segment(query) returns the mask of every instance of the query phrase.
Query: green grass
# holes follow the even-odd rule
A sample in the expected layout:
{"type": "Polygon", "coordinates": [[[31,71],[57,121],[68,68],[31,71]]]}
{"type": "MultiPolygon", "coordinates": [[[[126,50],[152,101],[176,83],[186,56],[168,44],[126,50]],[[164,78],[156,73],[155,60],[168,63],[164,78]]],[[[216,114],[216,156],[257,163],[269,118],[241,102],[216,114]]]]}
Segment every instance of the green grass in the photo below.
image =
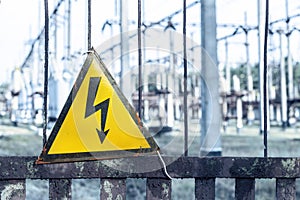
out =
{"type": "MultiPolygon", "coordinates": [[[[235,126],[232,126],[228,128],[226,133],[222,133],[222,156],[238,156],[263,157],[263,136],[259,134],[259,128],[256,126],[248,127],[241,130],[240,134],[236,134],[235,126]]],[[[5,132],[0,138],[0,156],[38,156],[42,148],[42,137],[34,133],[28,134],[31,130],[18,128],[12,128],[4,131],[4,127],[0,127],[0,131],[5,132]],[[10,130],[15,134],[9,134],[10,130]]],[[[272,128],[268,136],[268,154],[272,157],[296,157],[300,155],[300,132],[297,128],[293,128],[283,131],[279,127],[272,128]]],[[[180,155],[183,151],[183,130],[178,130],[171,133],[165,133],[155,137],[164,154],[169,155],[180,155]]],[[[194,199],[194,179],[175,179],[173,182],[172,195],[173,199],[194,199]]],[[[256,199],[275,199],[275,179],[256,179],[256,199]]],[[[234,199],[234,195],[235,179],[216,179],[216,199],[234,199]]],[[[189,127],[190,139],[189,156],[199,156],[200,143],[199,126],[189,127]]],[[[145,196],[145,186],[141,186],[146,182],[142,179],[138,181],[134,180],[128,180],[127,182],[132,188],[136,188],[132,194],[128,193],[128,199],[138,199],[145,196]]],[[[87,190],[92,187],[86,188],[89,184],[89,180],[80,180],[74,181],[73,188],[73,195],[77,200],[84,195],[78,191],[83,190],[85,195],[87,195],[87,190]]],[[[41,185],[38,181],[33,181],[33,185],[28,181],[32,185],[27,187],[29,196],[37,192],[41,185]]],[[[297,198],[300,198],[300,183],[297,179],[297,198]]],[[[98,182],[97,180],[93,180],[93,185],[98,182]]],[[[43,191],[47,193],[47,186],[43,191]]],[[[96,196],[100,195],[97,192],[96,196]]]]}

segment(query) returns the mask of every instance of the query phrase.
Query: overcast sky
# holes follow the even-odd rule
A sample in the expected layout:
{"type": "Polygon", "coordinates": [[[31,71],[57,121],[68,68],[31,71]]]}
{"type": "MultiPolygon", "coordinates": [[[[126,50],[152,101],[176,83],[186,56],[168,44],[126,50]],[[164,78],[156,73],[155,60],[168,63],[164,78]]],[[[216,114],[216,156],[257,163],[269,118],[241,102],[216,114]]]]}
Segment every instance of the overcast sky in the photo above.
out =
{"type": "MultiPolygon", "coordinates": [[[[0,79],[2,82],[8,76],[13,68],[22,64],[29,50],[32,39],[36,38],[44,22],[43,11],[43,0],[1,0],[0,9],[0,23],[1,27],[0,36],[0,56],[1,54],[0,64],[1,68],[0,79]]],[[[232,24],[243,25],[245,20],[245,13],[247,13],[247,21],[249,26],[257,26],[257,0],[217,0],[217,24],[232,24]]],[[[92,0],[92,23],[92,42],[93,46],[97,46],[106,40],[110,37],[110,32],[107,28],[102,34],[101,29],[105,21],[109,19],[114,19],[118,20],[114,6],[116,0],[92,0]]],[[[77,0],[72,2],[72,35],[71,40],[72,44],[71,51],[75,51],[79,50],[84,51],[86,47],[86,0],[77,0]]],[[[145,22],[151,22],[156,21],[181,8],[182,4],[182,0],[145,0],[145,22]]],[[[229,62],[241,62],[245,59],[244,48],[244,33],[229,40],[229,62]]],[[[285,1],[281,0],[270,0],[270,21],[286,17],[285,5],[285,1]]],[[[257,62],[257,32],[252,30],[249,34],[250,40],[250,55],[252,64],[257,62]]],[[[199,4],[188,10],[188,23],[199,23],[200,19],[200,4],[199,4]]],[[[300,50],[299,33],[293,33],[292,38],[292,53],[295,60],[300,62],[300,57],[298,51],[300,50]]],[[[137,0],[128,0],[129,4],[129,19],[137,21],[137,0]]],[[[291,16],[300,13],[300,1],[289,0],[289,10],[291,16]]],[[[218,38],[230,34],[234,32],[235,28],[218,28],[218,38]]],[[[200,37],[199,30],[194,27],[187,27],[187,33],[194,32],[194,40],[199,41],[200,37]]],[[[220,41],[219,48],[219,61],[224,62],[224,45],[220,41]]],[[[291,25],[300,27],[300,19],[291,20],[291,25]]],[[[174,22],[181,22],[182,18],[181,13],[173,18],[174,22]]],[[[49,12],[52,12],[54,3],[58,0],[50,0],[49,12]]],[[[278,46],[278,36],[275,35],[273,44],[278,46]]],[[[280,23],[273,27],[275,29],[286,24],[280,23]]],[[[191,4],[195,0],[188,0],[187,5],[191,4]]],[[[115,32],[116,34],[119,26],[115,25],[115,32]]],[[[130,29],[136,28],[136,25],[131,25],[130,29]]],[[[63,30],[63,24],[61,24],[59,29],[63,30]]],[[[181,32],[180,24],[177,31],[181,32]]],[[[60,21],[63,21],[63,16],[60,16],[60,21]]],[[[61,9],[65,9],[63,5],[61,9]]]]}

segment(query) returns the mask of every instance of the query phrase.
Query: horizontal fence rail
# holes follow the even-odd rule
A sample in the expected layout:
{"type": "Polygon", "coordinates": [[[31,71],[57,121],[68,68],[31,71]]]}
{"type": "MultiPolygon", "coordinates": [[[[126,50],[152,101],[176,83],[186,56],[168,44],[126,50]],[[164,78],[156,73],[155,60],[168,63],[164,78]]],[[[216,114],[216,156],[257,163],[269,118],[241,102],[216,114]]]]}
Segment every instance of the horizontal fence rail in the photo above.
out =
{"type": "MultiPolygon", "coordinates": [[[[1,199],[25,199],[25,183],[26,179],[49,179],[49,199],[71,199],[71,179],[96,178],[100,178],[101,182],[101,199],[106,199],[107,197],[122,198],[126,198],[126,178],[146,178],[147,199],[171,199],[172,181],[167,178],[160,166],[161,164],[159,158],[155,156],[149,156],[145,157],[140,157],[116,159],[110,160],[52,164],[39,165],[35,164],[37,157],[0,157],[0,185],[1,199]],[[149,169],[159,169],[152,171],[149,169]]],[[[276,178],[276,193],[277,199],[296,199],[296,190],[295,186],[296,178],[300,178],[300,158],[268,158],[246,157],[182,157],[178,158],[170,157],[164,157],[165,162],[172,163],[166,167],[172,178],[195,178],[195,195],[196,199],[215,199],[215,178],[231,178],[236,180],[235,193],[236,199],[255,199],[255,179],[264,178],[276,178]]]]}

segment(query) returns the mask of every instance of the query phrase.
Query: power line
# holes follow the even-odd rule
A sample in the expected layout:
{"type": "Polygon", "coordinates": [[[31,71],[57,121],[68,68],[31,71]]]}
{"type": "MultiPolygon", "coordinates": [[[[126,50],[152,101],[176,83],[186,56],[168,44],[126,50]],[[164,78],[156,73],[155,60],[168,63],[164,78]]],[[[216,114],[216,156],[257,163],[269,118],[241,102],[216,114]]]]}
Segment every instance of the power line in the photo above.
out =
{"type": "MultiPolygon", "coordinates": [[[[247,31],[258,30],[258,26],[249,26],[237,25],[235,29],[232,34],[227,35],[217,39],[217,41],[219,41],[227,39],[240,34],[247,31]]],[[[291,16],[287,18],[284,18],[273,21],[268,24],[271,26],[277,23],[284,22],[288,23],[290,20],[295,18],[300,17],[300,14],[296,14],[296,15],[291,16]]],[[[226,25],[227,24],[223,24],[219,26],[225,28],[229,27],[233,28],[234,26],[234,24],[230,24],[226,25]]],[[[299,29],[294,27],[291,31],[291,34],[294,31],[299,31],[299,29]]],[[[269,29],[269,33],[272,34],[274,34],[273,33],[272,29],[269,29]]],[[[289,34],[289,33],[290,32],[286,33],[289,34]]]]}
{"type": "MultiPolygon", "coordinates": [[[[44,26],[38,35],[33,41],[31,45],[31,48],[22,65],[21,64],[21,69],[25,67],[26,67],[26,65],[33,53],[35,45],[41,38],[43,35],[45,30],[45,26],[44,26]]],[[[64,1],[65,0],[60,0],[55,7],[53,11],[49,17],[51,20],[57,13],[59,8],[64,1]]]]}
{"type": "MultiPolygon", "coordinates": [[[[146,30],[146,29],[150,28],[154,26],[161,26],[167,28],[169,24],[170,23],[172,18],[176,15],[181,14],[179,13],[183,12],[183,9],[180,9],[163,18],[155,22],[150,22],[150,24],[146,25],[148,24],[142,23],[143,27],[144,25],[144,30],[142,30],[143,34],[146,30]],[[168,22],[167,26],[163,26],[162,23],[164,22],[166,21],[168,22]]],[[[102,54],[104,54],[110,51],[112,51],[110,50],[117,47],[122,44],[120,42],[103,51],[102,50],[102,54]]],[[[199,1],[201,0],[197,0],[187,6],[186,5],[186,10],[187,9],[191,8],[201,2],[199,1]]],[[[137,36],[137,33],[130,35],[129,38],[130,39],[131,39],[137,36]]],[[[179,23],[172,23],[173,27],[177,25],[179,23]]],[[[103,26],[104,26],[103,24],[102,28],[103,30],[103,26]]],[[[106,23],[105,21],[104,25],[106,23]]]]}

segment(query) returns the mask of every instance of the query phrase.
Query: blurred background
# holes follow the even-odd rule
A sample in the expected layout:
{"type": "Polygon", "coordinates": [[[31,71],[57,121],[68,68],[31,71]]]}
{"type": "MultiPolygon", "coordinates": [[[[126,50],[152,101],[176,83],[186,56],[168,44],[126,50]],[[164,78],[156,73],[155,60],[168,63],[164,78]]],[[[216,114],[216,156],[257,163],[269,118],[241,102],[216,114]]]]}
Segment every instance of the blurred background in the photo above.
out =
{"type": "MultiPolygon", "coordinates": [[[[204,139],[201,130],[202,108],[201,95],[201,80],[203,76],[200,56],[203,45],[200,40],[202,36],[201,1],[187,0],[187,13],[186,34],[188,38],[187,53],[187,90],[184,92],[184,67],[182,43],[183,15],[182,0],[144,0],[142,4],[142,44],[143,54],[142,59],[143,69],[142,76],[143,84],[139,85],[137,42],[137,2],[132,0],[114,0],[108,1],[92,0],[92,45],[97,51],[125,95],[136,109],[138,106],[138,88],[142,86],[143,96],[140,117],[153,134],[164,154],[182,155],[184,150],[184,112],[187,107],[189,156],[199,156],[204,139]],[[184,105],[184,97],[187,97],[187,105],[184,105]]],[[[218,98],[213,100],[219,103],[220,109],[213,114],[221,119],[216,128],[218,133],[212,137],[213,146],[208,147],[224,156],[262,156],[264,147],[262,142],[261,103],[260,52],[261,47],[259,33],[261,11],[259,1],[239,0],[216,0],[215,6],[216,16],[216,59],[211,58],[218,78],[214,83],[218,84],[218,98]]],[[[0,79],[0,155],[39,155],[42,145],[41,133],[43,124],[44,50],[44,3],[40,0],[23,1],[13,0],[2,0],[0,4],[0,58],[1,73],[0,79]]],[[[289,0],[270,0],[270,7],[268,50],[268,95],[269,101],[268,114],[269,156],[299,156],[300,82],[300,2],[289,0]]],[[[87,48],[87,0],[51,0],[49,4],[50,35],[49,42],[49,58],[48,129],[49,133],[66,100],[86,57],[87,48]]],[[[218,191],[219,199],[232,198],[226,190],[233,190],[228,182],[218,182],[217,185],[226,189],[218,191]]],[[[257,184],[257,190],[265,195],[264,199],[273,199],[264,182],[257,184]]],[[[178,199],[187,197],[185,193],[177,193],[178,199]]],[[[78,181],[77,187],[88,183],[78,181]]],[[[183,185],[190,189],[190,181],[183,185]]],[[[137,186],[133,184],[130,188],[135,191],[137,186]]],[[[203,134],[205,139],[211,136],[203,134]]]]}
{"type": "MultiPolygon", "coordinates": [[[[0,82],[1,96],[0,113],[3,118],[8,118],[15,125],[21,122],[41,126],[43,86],[44,46],[44,21],[43,2],[38,0],[29,1],[2,0],[0,10],[0,23],[3,27],[0,33],[1,77],[0,82]]],[[[260,118],[259,109],[259,39],[258,35],[259,15],[257,1],[223,1],[216,1],[217,57],[216,65],[219,71],[220,92],[223,124],[225,130],[227,123],[233,120],[238,120],[238,129],[256,122],[260,118]]],[[[182,8],[181,1],[174,1],[168,0],[163,2],[159,1],[144,1],[142,7],[142,22],[143,46],[147,47],[147,40],[152,29],[156,29],[165,34],[164,39],[169,41],[169,50],[157,44],[156,49],[144,50],[143,61],[145,68],[143,72],[143,82],[149,86],[144,88],[143,109],[143,117],[145,121],[152,117],[159,118],[166,114],[167,126],[173,127],[173,121],[182,119],[183,73],[183,60],[179,58],[183,50],[176,52],[176,48],[178,36],[173,35],[182,33],[182,8]],[[166,95],[173,89],[173,95],[166,95]],[[175,100],[175,93],[179,97],[175,100]]],[[[300,47],[299,36],[300,2],[287,1],[270,1],[270,19],[268,49],[268,83],[270,103],[270,124],[285,127],[296,125],[299,118],[299,62],[300,58],[298,52],[300,47]]],[[[49,106],[49,121],[55,121],[83,63],[87,49],[87,2],[79,0],[55,0],[49,2],[50,20],[49,106]]],[[[137,67],[138,63],[137,53],[129,52],[134,48],[136,37],[127,33],[122,39],[119,33],[136,30],[137,26],[137,3],[131,0],[123,1],[92,1],[92,44],[97,50],[101,57],[127,97],[135,104],[137,97],[135,93],[138,83],[137,67]],[[122,81],[130,73],[130,86],[122,87],[122,81]]],[[[187,85],[188,105],[192,119],[201,116],[200,83],[201,72],[196,61],[199,57],[198,53],[201,46],[201,28],[200,1],[187,1],[187,36],[193,43],[188,46],[188,76],[187,85]]]]}

